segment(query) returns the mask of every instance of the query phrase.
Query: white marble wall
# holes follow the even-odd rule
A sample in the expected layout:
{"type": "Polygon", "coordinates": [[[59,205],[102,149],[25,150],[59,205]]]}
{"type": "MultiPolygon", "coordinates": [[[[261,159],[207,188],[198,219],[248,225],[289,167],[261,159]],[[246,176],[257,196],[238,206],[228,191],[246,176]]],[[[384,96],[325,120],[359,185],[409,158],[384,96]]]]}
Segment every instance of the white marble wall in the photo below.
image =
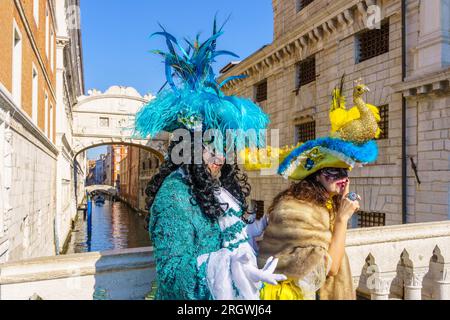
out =
{"type": "MultiPolygon", "coordinates": [[[[7,248],[5,244],[7,240],[4,236],[4,215],[6,208],[5,209],[6,195],[5,189],[4,182],[5,184],[4,170],[0,170],[0,263],[4,262],[6,258],[7,248]]],[[[0,168],[4,168],[4,155],[5,125],[5,121],[0,118],[0,168]]]]}
{"type": "Polygon", "coordinates": [[[419,14],[418,21],[420,33],[418,35],[418,40],[416,50],[416,59],[414,75],[422,75],[426,73],[438,72],[450,65],[450,0],[428,0],[426,1],[419,1],[419,14]]]}
{"type": "Polygon", "coordinates": [[[48,138],[33,123],[29,116],[15,105],[9,93],[0,84],[0,117],[2,124],[2,139],[0,153],[2,158],[1,165],[2,178],[0,191],[3,209],[0,213],[0,220],[3,226],[0,235],[0,262],[21,260],[36,257],[52,255],[55,253],[53,228],[55,216],[56,192],[55,186],[56,172],[56,159],[58,151],[48,138]]]}
{"type": "Polygon", "coordinates": [[[56,194],[55,186],[56,170],[56,162],[53,157],[40,150],[32,143],[18,134],[13,134],[12,146],[13,150],[12,161],[12,186],[10,194],[10,203],[13,209],[6,218],[9,220],[8,229],[10,244],[9,260],[11,261],[55,254],[54,248],[53,227],[56,210],[55,206],[56,194]]]}
{"type": "Polygon", "coordinates": [[[26,300],[36,294],[46,300],[92,300],[94,296],[103,295],[104,299],[123,300],[143,300],[145,296],[151,289],[151,283],[155,276],[155,267],[151,248],[141,248],[99,253],[88,253],[37,259],[18,264],[14,263],[0,266],[0,300],[26,300]]]}

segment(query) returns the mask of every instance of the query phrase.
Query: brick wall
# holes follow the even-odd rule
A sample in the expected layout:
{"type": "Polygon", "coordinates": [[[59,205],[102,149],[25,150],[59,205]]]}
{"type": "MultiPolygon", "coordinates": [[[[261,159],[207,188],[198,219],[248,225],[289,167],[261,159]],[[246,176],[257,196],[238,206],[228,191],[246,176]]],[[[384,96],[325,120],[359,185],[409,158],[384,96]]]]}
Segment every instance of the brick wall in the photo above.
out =
{"type": "MultiPolygon", "coordinates": [[[[0,9],[0,49],[1,54],[0,65],[0,82],[10,93],[12,90],[12,55],[13,21],[15,21],[22,36],[22,78],[21,107],[31,118],[32,112],[32,69],[33,63],[38,72],[38,126],[43,132],[45,128],[45,110],[44,95],[46,91],[49,98],[49,102],[53,107],[53,128],[56,128],[56,99],[55,95],[56,77],[56,62],[52,71],[50,61],[51,53],[47,57],[45,49],[45,15],[47,3],[51,1],[43,0],[39,0],[39,24],[37,27],[33,13],[33,0],[26,0],[18,1],[22,4],[18,7],[14,0],[3,0],[0,9]],[[33,41],[36,45],[35,49],[33,46],[33,41]],[[22,11],[25,19],[21,15],[22,11]]],[[[48,5],[49,11],[50,27],[56,30],[52,13],[48,5]]],[[[56,59],[56,36],[55,34],[53,46],[54,50],[53,58],[56,59]]],[[[53,137],[49,137],[51,141],[55,141],[55,130],[53,130],[53,137]]],[[[48,127],[50,129],[50,116],[47,117],[48,127]]]]}

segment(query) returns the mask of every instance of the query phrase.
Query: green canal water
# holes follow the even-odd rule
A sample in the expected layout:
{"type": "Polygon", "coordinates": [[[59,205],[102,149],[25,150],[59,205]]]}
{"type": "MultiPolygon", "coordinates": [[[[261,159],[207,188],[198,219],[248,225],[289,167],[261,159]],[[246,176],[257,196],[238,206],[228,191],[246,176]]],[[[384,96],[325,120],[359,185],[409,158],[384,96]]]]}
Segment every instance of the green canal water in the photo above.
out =
{"type": "Polygon", "coordinates": [[[91,237],[88,236],[87,223],[83,218],[81,211],[71,234],[71,238],[65,254],[102,251],[131,248],[146,247],[151,245],[148,233],[145,227],[145,218],[133,210],[125,204],[121,202],[112,202],[107,199],[104,206],[98,206],[93,204],[91,237]]]}

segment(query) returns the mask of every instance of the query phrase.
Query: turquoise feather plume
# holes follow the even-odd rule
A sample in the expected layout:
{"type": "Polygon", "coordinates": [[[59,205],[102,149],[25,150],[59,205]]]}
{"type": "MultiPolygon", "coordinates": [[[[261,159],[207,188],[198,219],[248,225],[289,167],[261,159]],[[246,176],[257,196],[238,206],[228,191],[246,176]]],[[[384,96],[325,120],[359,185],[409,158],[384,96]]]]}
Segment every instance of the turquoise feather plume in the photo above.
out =
{"type": "MultiPolygon", "coordinates": [[[[179,128],[183,128],[183,124],[179,120],[180,116],[201,118],[203,122],[203,130],[214,129],[220,130],[225,137],[228,129],[249,131],[249,129],[260,130],[266,129],[269,123],[268,117],[261,108],[249,99],[233,96],[226,96],[220,89],[231,80],[244,78],[246,76],[234,76],[224,80],[219,84],[216,80],[216,76],[211,65],[215,62],[216,57],[226,55],[237,57],[233,52],[222,50],[216,50],[218,38],[223,34],[222,30],[224,25],[218,28],[215,18],[212,36],[201,44],[198,34],[194,42],[185,39],[188,48],[183,48],[175,37],[169,33],[161,26],[162,30],[151,35],[165,37],[168,51],[155,50],[151,52],[164,57],[166,79],[171,88],[162,88],[156,98],[140,109],[136,116],[134,132],[144,138],[153,138],[162,131],[171,132],[179,128]]],[[[249,141],[261,147],[265,143],[257,138],[258,141],[249,141]]]]}

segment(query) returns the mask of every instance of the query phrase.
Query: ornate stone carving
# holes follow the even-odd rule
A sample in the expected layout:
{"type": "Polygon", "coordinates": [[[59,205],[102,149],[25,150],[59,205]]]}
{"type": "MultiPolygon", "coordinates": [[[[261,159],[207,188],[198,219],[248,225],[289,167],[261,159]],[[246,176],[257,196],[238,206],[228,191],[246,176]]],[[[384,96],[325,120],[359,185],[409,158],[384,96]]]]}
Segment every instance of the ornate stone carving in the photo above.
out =
{"type": "Polygon", "coordinates": [[[348,25],[352,25],[354,23],[353,12],[350,10],[348,9],[344,11],[344,16],[347,21],[348,21],[348,25]]]}
{"type": "Polygon", "coordinates": [[[394,278],[394,275],[387,275],[375,273],[367,279],[368,283],[367,287],[370,289],[372,295],[372,299],[375,300],[382,300],[387,299],[389,298],[390,290],[391,285],[394,278]]]}
{"type": "Polygon", "coordinates": [[[405,287],[422,287],[422,285],[423,279],[427,271],[423,270],[411,270],[408,268],[404,271],[403,275],[403,279],[405,287]]]}

